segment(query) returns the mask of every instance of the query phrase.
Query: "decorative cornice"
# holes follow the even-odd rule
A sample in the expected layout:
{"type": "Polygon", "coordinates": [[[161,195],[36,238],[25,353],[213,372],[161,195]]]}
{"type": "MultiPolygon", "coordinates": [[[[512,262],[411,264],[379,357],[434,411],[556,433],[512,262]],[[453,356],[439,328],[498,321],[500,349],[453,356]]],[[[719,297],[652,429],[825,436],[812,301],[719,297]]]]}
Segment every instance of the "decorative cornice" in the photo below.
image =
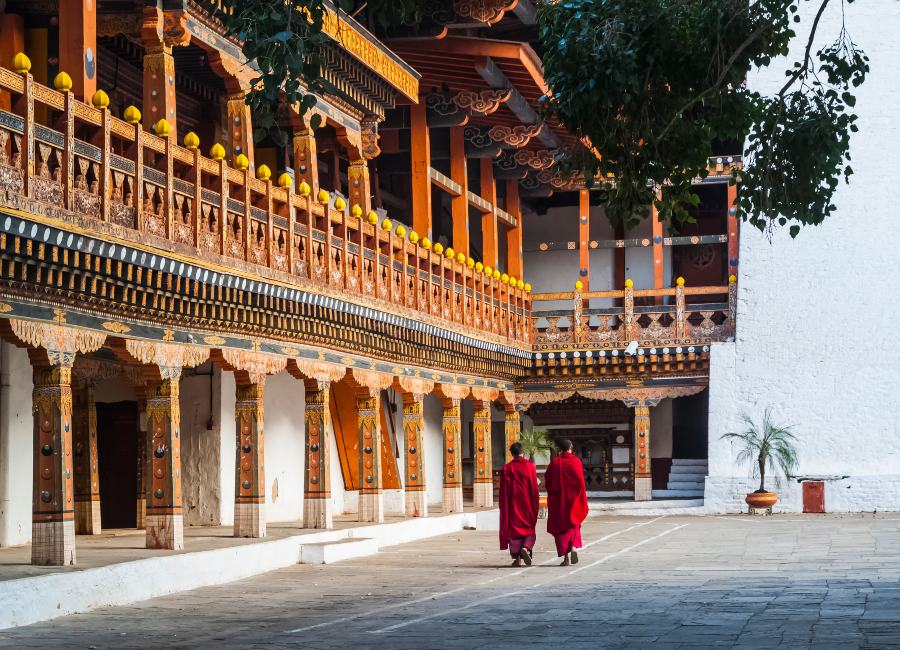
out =
{"type": "Polygon", "coordinates": [[[50,365],[72,366],[74,362],[76,353],[89,353],[98,350],[104,343],[106,339],[106,334],[98,332],[52,324],[11,318],[9,322],[14,335],[25,344],[46,349],[50,365]]]}
{"type": "Polygon", "coordinates": [[[439,385],[439,389],[444,398],[458,400],[465,399],[470,394],[471,388],[468,386],[464,386],[456,384],[444,383],[439,385]]]}
{"type": "Polygon", "coordinates": [[[202,363],[209,358],[210,349],[199,346],[169,343],[153,341],[125,339],[125,347],[127,352],[139,362],[158,366],[162,379],[173,379],[179,377],[183,367],[194,367],[202,363]]]}
{"type": "Polygon", "coordinates": [[[351,371],[353,377],[360,386],[377,390],[384,390],[390,387],[393,383],[393,375],[373,370],[368,370],[360,368],[352,368],[351,371]]]}
{"type": "Polygon", "coordinates": [[[285,369],[288,358],[277,355],[266,353],[231,349],[226,348],[221,350],[221,354],[224,361],[237,370],[243,371],[248,374],[250,382],[254,384],[263,383],[267,374],[275,374],[285,369]]]}
{"type": "Polygon", "coordinates": [[[492,402],[499,397],[499,391],[496,389],[484,387],[472,387],[471,392],[473,397],[477,400],[485,402],[492,402]]]}
{"type": "Polygon", "coordinates": [[[433,381],[417,377],[401,376],[398,378],[398,382],[404,392],[416,395],[425,395],[430,393],[434,390],[435,384],[433,381]]]}

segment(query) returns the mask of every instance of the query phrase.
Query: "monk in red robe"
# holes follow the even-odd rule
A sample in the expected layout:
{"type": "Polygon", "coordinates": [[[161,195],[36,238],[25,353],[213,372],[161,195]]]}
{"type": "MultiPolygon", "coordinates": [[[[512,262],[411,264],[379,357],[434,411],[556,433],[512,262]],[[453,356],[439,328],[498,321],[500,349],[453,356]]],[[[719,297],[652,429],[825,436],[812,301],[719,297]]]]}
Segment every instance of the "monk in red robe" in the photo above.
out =
{"type": "Polygon", "coordinates": [[[500,480],[499,493],[500,527],[499,532],[500,550],[508,549],[513,560],[512,566],[521,566],[523,562],[530,567],[532,563],[532,552],[536,539],[535,527],[538,515],[539,501],[538,481],[534,464],[523,456],[523,449],[521,443],[515,443],[509,448],[513,459],[504,466],[500,480]]]}
{"type": "Polygon", "coordinates": [[[582,547],[581,524],[587,516],[588,508],[582,461],[572,453],[573,443],[569,440],[564,439],[557,442],[560,453],[552,459],[546,471],[545,481],[548,497],[548,532],[554,536],[559,557],[564,557],[561,567],[579,563],[576,548],[582,547]]]}

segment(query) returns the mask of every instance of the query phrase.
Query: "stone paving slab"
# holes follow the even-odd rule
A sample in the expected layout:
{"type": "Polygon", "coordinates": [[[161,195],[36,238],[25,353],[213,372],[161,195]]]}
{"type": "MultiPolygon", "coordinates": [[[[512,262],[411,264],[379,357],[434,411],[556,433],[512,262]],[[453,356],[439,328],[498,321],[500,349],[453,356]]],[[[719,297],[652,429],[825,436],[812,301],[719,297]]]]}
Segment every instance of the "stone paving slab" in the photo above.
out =
{"type": "Polygon", "coordinates": [[[541,532],[532,569],[510,569],[506,555],[497,550],[496,532],[464,531],[393,548],[374,557],[325,566],[295,566],[237,582],[0,632],[0,648],[143,648],[176,647],[336,649],[359,648],[562,648],[900,648],[900,565],[888,559],[900,554],[900,516],[795,516],[752,522],[742,517],[617,517],[590,519],[582,530],[586,544],[577,567],[558,568],[550,537],[541,532]]]}

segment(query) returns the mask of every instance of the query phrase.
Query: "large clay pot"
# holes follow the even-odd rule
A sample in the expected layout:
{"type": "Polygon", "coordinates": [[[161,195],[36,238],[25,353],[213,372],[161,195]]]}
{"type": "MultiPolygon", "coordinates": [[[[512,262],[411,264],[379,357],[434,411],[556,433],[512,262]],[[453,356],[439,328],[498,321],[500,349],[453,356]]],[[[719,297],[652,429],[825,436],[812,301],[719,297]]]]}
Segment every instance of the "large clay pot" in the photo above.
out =
{"type": "Polygon", "coordinates": [[[746,494],[745,502],[752,507],[761,508],[765,508],[773,506],[777,501],[777,494],[772,492],[754,492],[746,494]]]}

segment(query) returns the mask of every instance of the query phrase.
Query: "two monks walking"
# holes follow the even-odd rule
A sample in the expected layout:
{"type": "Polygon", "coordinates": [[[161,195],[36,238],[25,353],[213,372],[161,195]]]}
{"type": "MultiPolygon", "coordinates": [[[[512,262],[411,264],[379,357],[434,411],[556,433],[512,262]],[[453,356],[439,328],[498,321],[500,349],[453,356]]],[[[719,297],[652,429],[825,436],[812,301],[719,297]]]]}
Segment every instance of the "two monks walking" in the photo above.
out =
{"type": "MultiPolygon", "coordinates": [[[[539,501],[538,484],[535,465],[523,456],[523,449],[521,443],[515,443],[509,448],[513,458],[504,467],[500,482],[499,506],[500,510],[500,550],[508,549],[513,560],[512,566],[532,565],[532,549],[536,541],[535,526],[538,517],[539,501]]],[[[555,538],[558,556],[564,558],[561,567],[579,563],[576,549],[582,546],[580,527],[588,512],[582,462],[572,453],[572,442],[564,439],[557,442],[560,452],[551,461],[545,475],[545,483],[548,495],[548,530],[555,538]]]]}

